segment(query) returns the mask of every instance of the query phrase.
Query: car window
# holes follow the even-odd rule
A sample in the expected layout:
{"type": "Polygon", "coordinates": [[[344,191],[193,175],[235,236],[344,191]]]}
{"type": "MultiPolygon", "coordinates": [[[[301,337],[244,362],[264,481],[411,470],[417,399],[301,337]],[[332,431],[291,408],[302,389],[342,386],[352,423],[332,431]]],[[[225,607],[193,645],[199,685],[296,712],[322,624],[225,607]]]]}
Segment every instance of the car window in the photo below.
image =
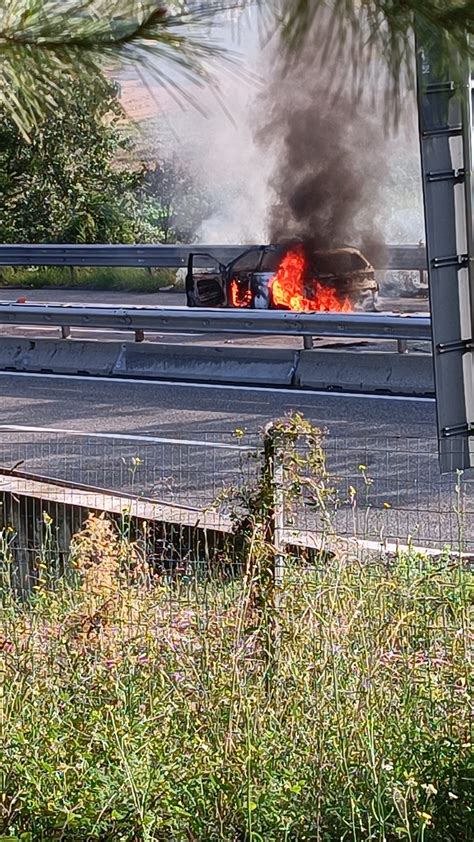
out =
{"type": "Polygon", "coordinates": [[[277,251],[270,249],[263,251],[257,248],[244,254],[236,259],[233,263],[231,268],[233,273],[250,272],[255,272],[276,271],[283,255],[283,252],[277,251]]]}
{"type": "Polygon", "coordinates": [[[368,269],[367,264],[360,254],[356,252],[346,251],[322,252],[316,253],[312,262],[317,273],[324,274],[341,274],[368,269]]]}

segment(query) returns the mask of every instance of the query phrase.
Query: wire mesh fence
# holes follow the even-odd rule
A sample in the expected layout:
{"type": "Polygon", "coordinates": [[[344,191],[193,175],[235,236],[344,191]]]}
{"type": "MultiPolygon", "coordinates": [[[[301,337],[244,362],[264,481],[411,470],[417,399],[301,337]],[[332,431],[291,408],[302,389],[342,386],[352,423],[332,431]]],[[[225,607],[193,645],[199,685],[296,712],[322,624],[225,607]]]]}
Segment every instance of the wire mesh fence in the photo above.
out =
{"type": "MultiPolygon", "coordinates": [[[[245,516],[246,501],[254,499],[266,465],[265,434],[222,433],[188,439],[84,433],[61,430],[19,427],[0,430],[1,495],[0,522],[2,541],[16,545],[17,578],[22,588],[38,576],[38,551],[56,555],[55,568],[60,572],[66,566],[71,538],[80,528],[89,511],[104,511],[124,529],[124,511],[138,522],[156,525],[148,532],[143,551],[162,570],[186,569],[191,564],[203,570],[211,557],[218,567],[222,559],[222,542],[214,536],[235,532],[236,515],[245,516]]],[[[383,545],[406,544],[438,551],[448,548],[474,553],[474,478],[439,474],[436,440],[388,437],[345,437],[326,435],[322,443],[325,465],[310,469],[303,460],[309,448],[304,435],[298,439],[296,451],[303,464],[298,467],[299,490],[295,496],[294,476],[273,475],[274,492],[281,502],[282,525],[297,545],[313,546],[316,538],[329,527],[336,537],[383,545]],[[321,482],[326,495],[321,499],[321,482]]],[[[237,571],[243,562],[235,545],[224,563],[237,571]]],[[[145,533],[140,526],[135,532],[143,543],[145,533]]]]}
{"type": "Polygon", "coordinates": [[[404,540],[414,514],[434,547],[455,539],[461,501],[467,517],[472,513],[472,482],[438,476],[435,449],[395,440],[327,438],[322,452],[317,439],[282,437],[297,459],[282,461],[272,429],[251,444],[246,437],[214,436],[208,442],[83,436],[25,429],[4,431],[1,438],[0,545],[0,656],[5,704],[3,763],[6,793],[0,831],[32,830],[32,838],[95,838],[125,838],[144,838],[155,820],[162,838],[188,838],[191,819],[194,838],[250,839],[258,820],[259,838],[317,838],[322,827],[328,839],[343,839],[357,809],[362,834],[369,825],[380,838],[397,838],[400,828],[399,804],[408,805],[406,838],[420,839],[432,816],[443,839],[461,839],[472,814],[469,783],[472,718],[469,673],[472,656],[471,571],[457,554],[436,559],[411,553],[360,556],[286,551],[282,581],[268,575],[269,562],[279,563],[277,536],[280,519],[311,536],[326,528],[322,503],[330,510],[334,532],[365,535],[385,532],[404,540]],[[264,541],[255,541],[254,570],[247,565],[251,542],[232,532],[231,510],[236,500],[263,520],[264,541]],[[232,486],[242,493],[217,504],[215,529],[205,527],[211,512],[199,507],[232,486]],[[166,495],[172,470],[174,501],[166,506],[155,501],[166,495]],[[11,599],[11,591],[36,589],[33,600],[11,599]],[[373,806],[383,802],[384,816],[376,828],[373,806]],[[117,463],[134,458],[132,479],[117,463]],[[135,491],[141,487],[157,497],[140,500],[135,491]],[[332,797],[352,786],[347,802],[332,797]],[[29,792],[36,774],[39,783],[32,803],[29,792]],[[253,800],[242,809],[243,786],[253,800]],[[419,783],[403,771],[416,768],[419,783]],[[72,803],[79,805],[68,828],[72,803]],[[108,517],[87,514],[103,509],[108,517]],[[268,804],[276,805],[270,822],[268,804]],[[45,772],[38,776],[38,757],[45,772]]]}
{"type": "MultiPolygon", "coordinates": [[[[0,533],[4,545],[0,549],[0,560],[10,556],[15,563],[7,569],[13,588],[22,592],[29,591],[41,579],[40,572],[45,565],[53,578],[67,567],[71,539],[81,528],[89,512],[105,512],[128,542],[132,541],[153,569],[165,575],[183,574],[191,568],[201,576],[211,563],[215,573],[222,563],[222,545],[231,528],[229,516],[220,502],[228,489],[237,485],[256,485],[260,465],[255,456],[255,442],[242,442],[240,437],[213,434],[199,439],[186,439],[83,433],[25,428],[5,429],[0,432],[0,533]]],[[[236,560],[227,546],[225,566],[235,568],[236,560]]]]}
{"type": "MultiPolygon", "coordinates": [[[[449,545],[470,552],[474,550],[474,477],[467,474],[440,475],[436,439],[395,437],[336,437],[328,436],[324,442],[328,483],[336,489],[332,520],[335,532],[343,536],[351,535],[373,541],[411,543],[423,547],[439,549],[449,545]]],[[[315,518],[311,516],[312,508],[302,504],[297,522],[303,529],[315,529],[315,518]]]]}
{"type": "Polygon", "coordinates": [[[196,439],[161,438],[150,436],[102,434],[93,434],[50,430],[38,431],[24,428],[20,430],[0,433],[0,464],[8,468],[14,466],[29,474],[62,481],[66,484],[80,484],[103,490],[202,510],[214,503],[224,488],[238,482],[247,482],[256,476],[256,461],[247,458],[254,442],[244,442],[231,436],[214,434],[196,439]]]}

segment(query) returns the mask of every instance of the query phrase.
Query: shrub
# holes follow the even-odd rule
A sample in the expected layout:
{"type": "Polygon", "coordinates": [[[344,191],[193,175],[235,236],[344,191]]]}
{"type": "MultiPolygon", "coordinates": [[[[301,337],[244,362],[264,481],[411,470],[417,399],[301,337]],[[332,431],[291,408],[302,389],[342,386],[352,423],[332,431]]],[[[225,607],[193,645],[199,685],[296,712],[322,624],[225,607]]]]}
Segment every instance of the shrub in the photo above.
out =
{"type": "Polygon", "coordinates": [[[5,287],[34,288],[62,287],[82,289],[117,290],[143,292],[154,292],[162,286],[174,285],[177,281],[176,271],[168,269],[155,269],[151,271],[141,268],[72,268],[68,270],[62,267],[49,267],[13,268],[7,267],[0,270],[0,285],[5,287]]]}
{"type": "Polygon", "coordinates": [[[73,580],[61,582],[53,591],[39,587],[29,604],[20,606],[6,599],[0,625],[0,666],[2,678],[0,834],[30,833],[33,840],[173,840],[278,842],[282,840],[456,842],[473,838],[473,765],[469,684],[473,584],[472,573],[448,555],[437,562],[414,554],[401,556],[392,563],[336,557],[309,565],[288,557],[284,583],[267,614],[254,605],[252,574],[230,584],[196,578],[168,585],[145,566],[139,544],[128,544],[107,519],[91,517],[72,545],[73,580]],[[271,621],[276,646],[269,653],[267,624],[271,621]]]}

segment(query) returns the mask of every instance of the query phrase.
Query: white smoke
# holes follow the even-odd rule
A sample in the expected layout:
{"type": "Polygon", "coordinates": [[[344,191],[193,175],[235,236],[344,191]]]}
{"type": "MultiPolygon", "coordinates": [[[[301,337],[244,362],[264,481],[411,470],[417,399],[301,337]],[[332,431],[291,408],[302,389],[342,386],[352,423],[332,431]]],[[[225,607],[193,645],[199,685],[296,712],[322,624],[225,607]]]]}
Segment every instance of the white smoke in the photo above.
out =
{"type": "MultiPolygon", "coordinates": [[[[264,242],[268,240],[271,211],[276,199],[274,186],[278,180],[281,146],[270,136],[267,145],[260,130],[266,121],[263,110],[269,106],[267,93],[274,84],[276,45],[275,40],[263,47],[254,12],[237,26],[228,20],[218,28],[221,44],[236,52],[245,71],[232,73],[227,66],[216,64],[214,71],[219,78],[219,95],[209,87],[194,87],[190,92],[197,108],[183,101],[181,107],[166,97],[166,106],[157,117],[154,140],[157,159],[168,155],[178,159],[188,168],[210,196],[215,207],[198,232],[198,241],[210,243],[241,243],[264,242]]],[[[418,242],[424,235],[415,94],[407,92],[401,123],[396,135],[383,136],[383,97],[378,97],[381,112],[366,115],[374,123],[373,144],[374,163],[383,155],[383,168],[378,167],[377,203],[366,209],[360,208],[359,229],[363,229],[366,219],[374,221],[375,234],[388,242],[418,242]]],[[[355,169],[370,158],[365,141],[354,136],[351,148],[355,169]]],[[[308,107],[316,109],[318,104],[313,100],[308,107]]],[[[318,150],[315,146],[313,155],[318,162],[318,150]]],[[[312,96],[319,87],[312,84],[312,96]]],[[[303,92],[294,91],[300,99],[303,92]]]]}
{"type": "Polygon", "coordinates": [[[214,73],[218,81],[218,89],[209,86],[189,88],[188,92],[195,106],[181,99],[181,107],[163,92],[156,92],[158,116],[154,124],[156,157],[170,157],[181,162],[192,174],[209,196],[214,209],[198,231],[197,239],[211,244],[224,243],[248,243],[265,241],[268,234],[266,220],[272,190],[270,185],[273,163],[270,155],[264,153],[256,142],[254,128],[258,120],[258,99],[268,73],[267,51],[263,48],[255,24],[255,18],[250,15],[237,23],[228,21],[218,29],[221,33],[220,44],[236,55],[235,69],[218,61],[214,64],[214,73]]]}

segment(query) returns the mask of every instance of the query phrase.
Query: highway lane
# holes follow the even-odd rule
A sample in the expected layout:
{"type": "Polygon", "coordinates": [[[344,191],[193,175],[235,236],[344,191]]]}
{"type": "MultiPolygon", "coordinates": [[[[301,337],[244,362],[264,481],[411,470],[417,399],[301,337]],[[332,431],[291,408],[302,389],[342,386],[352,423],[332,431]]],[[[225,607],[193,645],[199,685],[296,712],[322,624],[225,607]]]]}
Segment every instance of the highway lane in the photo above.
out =
{"type": "Polygon", "coordinates": [[[292,410],[301,411],[315,423],[328,427],[332,435],[347,436],[389,436],[432,437],[436,435],[434,401],[419,399],[389,399],[385,397],[342,397],[334,393],[298,393],[282,390],[169,383],[117,381],[97,378],[32,375],[0,373],[0,394],[2,424],[15,424],[66,427],[92,432],[170,434],[193,438],[205,433],[229,434],[237,427],[246,427],[253,433],[263,424],[292,410]]]}
{"type": "MultiPolygon", "coordinates": [[[[250,442],[263,425],[295,409],[329,432],[326,444],[329,465],[344,500],[337,517],[338,529],[350,532],[354,528],[372,538],[382,533],[388,538],[406,539],[410,534],[416,543],[438,545],[455,540],[458,532],[453,478],[439,478],[436,454],[435,402],[425,399],[395,399],[319,393],[297,393],[281,390],[152,382],[113,381],[90,378],[34,375],[0,374],[1,423],[117,435],[113,439],[84,438],[64,433],[0,433],[0,463],[10,465],[23,458],[23,469],[109,488],[121,489],[193,506],[208,505],[223,488],[254,476],[258,465],[234,450],[217,450],[195,445],[120,440],[121,435],[141,435],[199,441],[235,443],[232,433],[238,428],[247,430],[250,442]],[[359,504],[355,512],[347,503],[348,486],[357,488],[359,504]],[[134,470],[133,457],[138,456],[143,462],[134,470]],[[374,482],[366,484],[364,473],[374,482]],[[367,503],[371,514],[366,522],[367,503]]],[[[469,541],[474,545],[474,481],[466,486],[465,508],[469,541]]]]}
{"type": "Polygon", "coordinates": [[[0,301],[10,301],[14,302],[21,298],[33,303],[51,303],[88,304],[92,306],[96,304],[108,304],[112,306],[132,305],[141,306],[186,306],[185,292],[179,290],[163,291],[158,290],[150,292],[112,290],[94,290],[59,287],[48,287],[40,289],[5,287],[0,287],[0,301]]]}

